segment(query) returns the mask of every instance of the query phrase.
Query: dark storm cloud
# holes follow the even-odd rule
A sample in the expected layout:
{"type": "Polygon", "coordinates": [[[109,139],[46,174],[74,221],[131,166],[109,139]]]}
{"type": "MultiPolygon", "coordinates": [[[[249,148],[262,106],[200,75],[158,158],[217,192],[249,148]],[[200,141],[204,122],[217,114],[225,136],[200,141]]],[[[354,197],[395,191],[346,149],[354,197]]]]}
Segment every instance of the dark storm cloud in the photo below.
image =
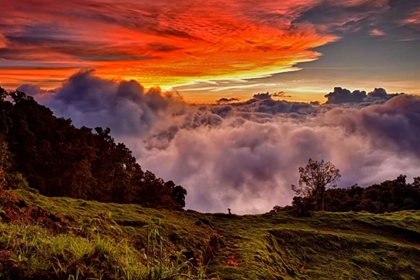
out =
{"type": "Polygon", "coordinates": [[[163,96],[161,89],[152,88],[147,91],[139,84],[134,81],[125,81],[117,82],[101,79],[93,75],[93,71],[89,70],[85,70],[75,74],[57,90],[57,94],[50,100],[46,101],[48,106],[51,106],[58,115],[67,116],[71,117],[77,126],[86,125],[92,127],[100,126],[109,127],[118,135],[141,135],[150,129],[155,121],[159,120],[159,115],[169,107],[171,102],[176,103],[176,97],[171,95],[163,96]]]}
{"type": "Polygon", "coordinates": [[[335,87],[333,92],[331,92],[325,96],[327,99],[327,104],[331,104],[350,103],[358,103],[363,102],[363,101],[367,96],[365,91],[362,91],[356,90],[352,92],[350,90],[339,88],[341,87],[335,87]]]}
{"type": "Polygon", "coordinates": [[[326,1],[321,1],[316,5],[310,8],[301,14],[300,17],[293,21],[294,23],[309,22],[322,26],[329,26],[328,32],[334,32],[355,31],[359,29],[367,23],[373,21],[387,9],[386,1],[353,1],[345,1],[341,2],[325,0],[326,1]]]}
{"type": "Polygon", "coordinates": [[[327,104],[332,104],[355,103],[366,103],[365,106],[369,103],[382,103],[398,95],[399,94],[388,94],[385,89],[381,88],[375,88],[371,93],[370,91],[367,95],[365,91],[356,90],[352,92],[350,90],[339,87],[335,87],[333,92],[331,92],[325,96],[327,99],[327,104]]]}
{"type": "Polygon", "coordinates": [[[408,20],[413,13],[420,8],[420,1],[400,0],[356,1],[339,2],[327,0],[321,2],[302,13],[299,18],[295,19],[294,23],[309,22],[322,26],[328,26],[328,32],[335,32],[339,34],[343,34],[347,31],[354,31],[363,30],[374,35],[387,35],[390,40],[414,40],[420,38],[420,26],[412,25],[408,20]]]}
{"type": "Polygon", "coordinates": [[[258,93],[253,95],[253,99],[256,100],[267,100],[271,99],[271,96],[269,92],[265,93],[258,93]]]}
{"type": "Polygon", "coordinates": [[[223,97],[225,98],[221,98],[216,101],[217,104],[230,103],[230,102],[239,101],[239,99],[237,98],[229,98],[223,97]]]}
{"type": "Polygon", "coordinates": [[[381,102],[389,100],[396,96],[403,94],[405,93],[396,93],[388,94],[386,90],[382,88],[375,88],[373,91],[369,92],[365,100],[363,101],[370,103],[381,103],[381,102]]]}
{"type": "MultiPolygon", "coordinates": [[[[52,108],[57,115],[73,119],[76,125],[110,127],[115,140],[125,142],[134,152],[140,164],[166,180],[173,180],[188,190],[187,207],[202,211],[224,211],[229,207],[236,213],[259,213],[270,210],[273,206],[289,204],[293,196],[290,186],[298,181],[298,167],[306,164],[308,159],[332,161],[340,170],[343,176],[338,186],[345,187],[358,183],[363,186],[394,178],[401,173],[411,177],[419,175],[417,167],[420,163],[420,147],[418,143],[420,127],[420,98],[408,95],[398,95],[386,101],[389,96],[383,89],[378,88],[368,94],[361,103],[313,104],[273,100],[269,93],[257,94],[248,101],[216,105],[188,105],[171,93],[165,93],[157,89],[146,90],[136,82],[104,80],[93,75],[92,71],[84,71],[74,75],[61,87],[52,92],[42,92],[38,88],[25,85],[21,87],[52,108]]],[[[334,89],[342,94],[337,100],[354,100],[354,92],[334,89]]]]}
{"type": "Polygon", "coordinates": [[[281,98],[288,98],[292,97],[291,95],[287,95],[285,92],[281,91],[280,92],[276,92],[271,94],[272,97],[281,98]]]}
{"type": "Polygon", "coordinates": [[[39,87],[39,86],[31,84],[23,84],[17,88],[17,90],[25,93],[30,95],[34,97],[38,100],[42,100],[45,98],[51,97],[51,96],[56,94],[56,90],[44,90],[39,87]]]}

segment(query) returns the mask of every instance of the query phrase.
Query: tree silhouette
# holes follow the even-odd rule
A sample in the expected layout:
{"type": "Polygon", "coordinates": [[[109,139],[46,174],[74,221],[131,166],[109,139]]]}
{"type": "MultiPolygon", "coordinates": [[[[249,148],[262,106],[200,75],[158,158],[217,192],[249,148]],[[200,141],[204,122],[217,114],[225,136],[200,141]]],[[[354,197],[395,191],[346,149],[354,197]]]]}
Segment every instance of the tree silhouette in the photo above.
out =
{"type": "MultiPolygon", "coordinates": [[[[360,211],[366,211],[374,213],[394,212],[404,210],[420,210],[420,177],[414,177],[412,183],[406,183],[406,175],[399,175],[395,180],[389,180],[366,187],[361,187],[356,184],[352,186],[344,188],[330,188],[325,190],[325,201],[326,209],[333,212],[360,211]]],[[[294,210],[298,216],[310,216],[310,211],[315,211],[320,209],[317,204],[318,200],[316,192],[308,192],[309,196],[302,197],[300,196],[295,196],[292,202],[292,206],[274,206],[272,212],[289,211],[294,210]]]]}
{"type": "Polygon", "coordinates": [[[37,190],[42,194],[50,196],[65,196],[77,198],[95,200],[103,202],[136,203],[150,207],[180,210],[185,206],[186,190],[172,182],[168,183],[149,171],[143,171],[130,150],[122,143],[116,143],[112,137],[110,128],[97,127],[93,129],[85,127],[77,128],[73,125],[71,119],[57,118],[50,109],[37,103],[33,98],[20,91],[7,92],[0,87],[0,185],[16,188],[28,186],[37,190]]]}
{"type": "Polygon", "coordinates": [[[317,207],[318,210],[324,211],[325,207],[325,192],[327,188],[336,187],[335,182],[338,181],[341,176],[338,169],[330,162],[324,162],[324,159],[320,162],[310,159],[305,167],[299,167],[300,178],[299,179],[299,185],[297,186],[292,184],[291,186],[293,191],[295,191],[298,196],[308,197],[312,197],[316,199],[317,207]]]}

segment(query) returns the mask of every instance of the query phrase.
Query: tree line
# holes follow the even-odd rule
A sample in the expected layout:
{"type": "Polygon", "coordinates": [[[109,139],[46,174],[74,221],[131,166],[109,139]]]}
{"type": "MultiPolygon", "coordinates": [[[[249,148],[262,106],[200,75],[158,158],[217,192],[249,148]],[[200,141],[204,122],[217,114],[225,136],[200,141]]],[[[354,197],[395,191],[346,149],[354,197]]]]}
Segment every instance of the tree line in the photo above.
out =
{"type": "Polygon", "coordinates": [[[144,171],[138,163],[130,150],[122,143],[116,143],[110,134],[110,129],[98,127],[94,129],[85,127],[77,128],[73,125],[71,119],[57,118],[50,109],[37,103],[33,98],[20,91],[7,92],[0,86],[0,170],[4,179],[3,186],[12,188],[21,187],[28,188],[29,186],[48,196],[64,196],[105,202],[134,203],[150,207],[174,209],[182,209],[185,205],[186,190],[172,181],[165,181],[149,171],[144,171]]]}
{"type": "Polygon", "coordinates": [[[335,212],[358,211],[367,211],[373,213],[377,213],[392,212],[402,210],[420,210],[420,177],[415,177],[412,183],[407,183],[405,175],[401,175],[393,180],[389,180],[363,188],[356,184],[348,188],[336,188],[336,183],[341,176],[339,170],[331,162],[317,161],[310,159],[305,167],[299,167],[299,184],[291,186],[293,191],[298,195],[293,198],[292,205],[284,207],[274,206],[272,212],[285,211],[295,211],[299,215],[310,215],[310,211],[330,211],[335,212]]]}

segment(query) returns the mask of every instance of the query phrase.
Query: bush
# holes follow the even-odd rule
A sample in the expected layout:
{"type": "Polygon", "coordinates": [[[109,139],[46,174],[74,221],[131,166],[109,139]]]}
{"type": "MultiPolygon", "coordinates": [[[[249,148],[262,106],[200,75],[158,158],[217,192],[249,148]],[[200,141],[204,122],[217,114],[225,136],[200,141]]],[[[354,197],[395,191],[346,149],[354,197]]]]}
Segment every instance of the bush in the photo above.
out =
{"type": "Polygon", "coordinates": [[[22,189],[29,190],[30,188],[28,183],[26,179],[21,173],[16,172],[14,173],[6,173],[5,178],[6,182],[6,186],[13,189],[22,189]]]}

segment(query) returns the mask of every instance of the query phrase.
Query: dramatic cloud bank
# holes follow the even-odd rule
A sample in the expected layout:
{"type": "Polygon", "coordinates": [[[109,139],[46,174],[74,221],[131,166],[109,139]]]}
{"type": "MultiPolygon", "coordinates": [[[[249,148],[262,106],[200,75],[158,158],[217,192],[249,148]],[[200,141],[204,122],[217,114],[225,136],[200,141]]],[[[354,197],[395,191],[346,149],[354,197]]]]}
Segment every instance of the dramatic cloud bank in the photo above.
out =
{"type": "Polygon", "coordinates": [[[377,102],[381,103],[385,100],[389,100],[399,94],[388,94],[385,89],[379,88],[375,88],[371,93],[370,91],[367,95],[365,91],[356,90],[352,92],[350,90],[341,88],[339,87],[335,87],[333,92],[331,92],[325,96],[327,99],[327,104],[332,104],[355,103],[367,103],[369,104],[373,102],[377,102]]]}
{"type": "Polygon", "coordinates": [[[73,76],[60,88],[48,93],[30,85],[21,86],[41,102],[51,107],[56,115],[72,118],[77,126],[99,126],[110,127],[113,135],[119,141],[124,141],[133,150],[141,165],[167,180],[173,180],[188,190],[187,207],[201,211],[225,211],[230,208],[236,213],[261,213],[269,210],[275,205],[285,205],[290,203],[293,196],[290,185],[298,180],[298,167],[306,164],[309,158],[331,161],[339,168],[343,176],[338,186],[346,187],[356,183],[363,186],[393,178],[402,173],[410,177],[419,175],[420,149],[418,142],[420,135],[420,98],[406,94],[394,96],[379,88],[369,93],[336,88],[327,96],[328,104],[322,105],[274,100],[269,93],[256,94],[249,101],[209,105],[187,105],[177,94],[165,93],[155,88],[147,91],[135,81],[111,81],[98,78],[90,71],[82,71],[73,76]]]}

